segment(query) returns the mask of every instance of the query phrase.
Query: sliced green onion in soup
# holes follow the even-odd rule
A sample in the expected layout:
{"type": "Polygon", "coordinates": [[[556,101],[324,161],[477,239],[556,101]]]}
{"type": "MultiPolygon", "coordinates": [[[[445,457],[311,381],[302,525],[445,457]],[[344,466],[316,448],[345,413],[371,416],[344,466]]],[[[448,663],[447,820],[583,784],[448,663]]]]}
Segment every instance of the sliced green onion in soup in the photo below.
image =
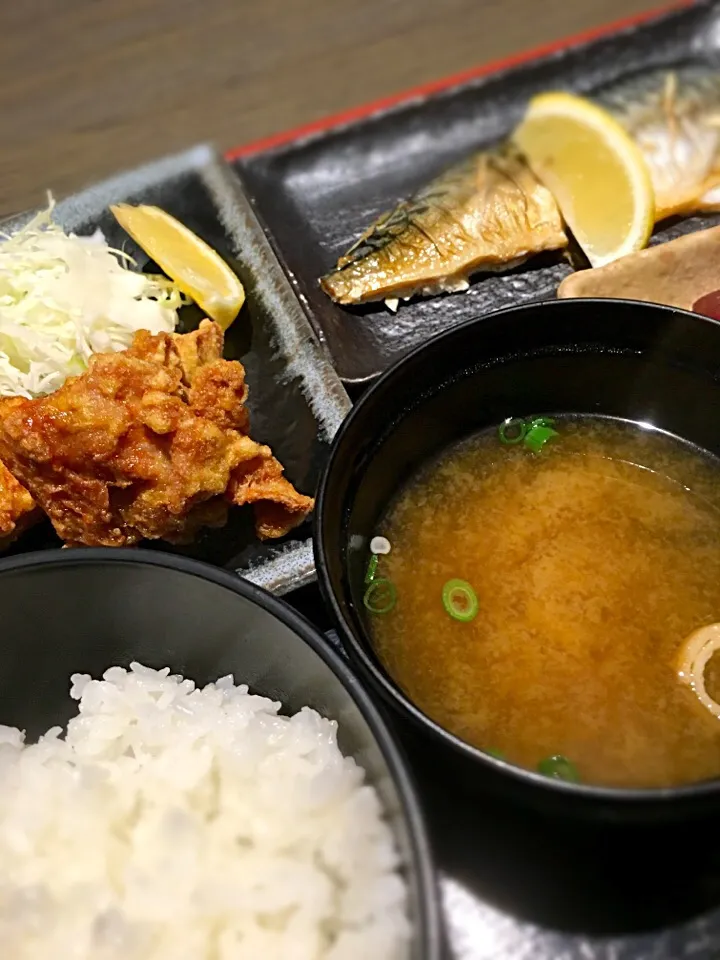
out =
{"type": "Polygon", "coordinates": [[[390,612],[395,606],[397,599],[397,592],[393,583],[386,578],[376,578],[370,583],[365,592],[363,599],[364,605],[369,612],[376,615],[381,615],[390,612]]]}
{"type": "Polygon", "coordinates": [[[553,429],[551,425],[553,421],[547,418],[539,418],[531,423],[524,438],[525,446],[534,453],[539,453],[547,442],[553,437],[558,435],[557,431],[553,429]]]}
{"type": "Polygon", "coordinates": [[[555,779],[577,783],[580,779],[578,771],[573,762],[561,755],[554,755],[540,761],[538,765],[538,771],[545,776],[555,779]]]}
{"type": "Polygon", "coordinates": [[[508,418],[499,425],[498,432],[500,442],[506,445],[512,445],[517,444],[523,441],[528,431],[528,426],[525,421],[520,418],[508,418]]]}
{"type": "Polygon", "coordinates": [[[477,595],[471,585],[466,581],[459,579],[451,579],[444,584],[442,591],[442,599],[446,612],[455,619],[462,622],[469,622],[474,619],[478,612],[479,606],[477,595]]]}
{"type": "Polygon", "coordinates": [[[379,560],[378,555],[372,554],[369,561],[364,580],[365,584],[371,584],[375,578],[379,560]]]}

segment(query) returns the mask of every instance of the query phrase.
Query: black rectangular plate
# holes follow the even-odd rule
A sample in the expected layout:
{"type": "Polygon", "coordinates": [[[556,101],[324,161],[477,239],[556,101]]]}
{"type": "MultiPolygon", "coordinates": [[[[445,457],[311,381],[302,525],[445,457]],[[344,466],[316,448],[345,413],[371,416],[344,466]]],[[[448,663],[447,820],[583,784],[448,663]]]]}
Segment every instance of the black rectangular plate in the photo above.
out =
{"type": "MultiPolygon", "coordinates": [[[[107,208],[109,204],[121,202],[154,204],[168,211],[204,239],[232,266],[245,286],[247,299],[240,315],[226,335],[225,356],[243,361],[247,375],[252,438],[269,444],[291,482],[303,493],[314,494],[335,431],[350,408],[350,402],[325,352],[320,345],[231,168],[208,146],[199,146],[179,155],[169,157],[106,181],[59,203],[54,214],[66,230],[87,235],[100,227],[111,246],[121,248],[133,256],[142,270],[148,267],[148,258],[126,235],[107,208]]],[[[314,565],[309,521],[281,540],[261,543],[255,536],[251,508],[232,509],[227,527],[203,532],[191,547],[175,548],[167,544],[153,544],[159,549],[182,553],[235,571],[279,595],[314,580],[314,565]]],[[[58,547],[60,542],[46,523],[24,535],[11,550],[15,552],[58,547]]],[[[202,316],[194,306],[181,310],[181,325],[194,326],[202,316]]],[[[2,229],[9,232],[26,220],[28,215],[3,223],[2,229]]]]}
{"type": "MultiPolygon", "coordinates": [[[[439,92],[428,97],[416,98],[363,119],[235,162],[278,255],[319,333],[326,342],[340,377],[350,384],[370,380],[418,344],[449,327],[495,309],[554,296],[557,284],[571,269],[556,256],[541,258],[508,274],[477,276],[468,292],[402,303],[394,316],[382,303],[350,308],[333,304],[316,283],[377,215],[470,151],[496,142],[516,125],[529,98],[539,91],[556,88],[586,92],[633,72],[697,58],[715,58],[720,44],[720,5],[706,1],[660,18],[439,92]]],[[[695,219],[661,231],[661,239],[716,221],[695,219]]]]}

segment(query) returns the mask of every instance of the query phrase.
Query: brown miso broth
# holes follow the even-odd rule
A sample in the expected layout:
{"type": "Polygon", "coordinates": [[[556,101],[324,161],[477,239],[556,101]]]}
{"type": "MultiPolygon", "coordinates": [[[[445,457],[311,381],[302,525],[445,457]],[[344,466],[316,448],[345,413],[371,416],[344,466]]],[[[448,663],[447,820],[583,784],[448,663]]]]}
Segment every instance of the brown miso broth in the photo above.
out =
{"type": "MultiPolygon", "coordinates": [[[[720,620],[720,461],[665,433],[626,422],[594,417],[556,417],[556,435],[535,454],[523,443],[503,446],[494,428],[453,447],[414,476],[391,505],[376,533],[389,539],[392,552],[379,558],[377,575],[391,580],[398,598],[390,612],[367,616],[378,656],[400,687],[430,718],[481,750],[498,751],[510,762],[535,770],[543,759],[559,755],[570,759],[583,783],[623,787],[661,787],[720,776],[720,722],[678,678],[677,658],[682,641],[696,628],[720,620]],[[443,604],[443,585],[455,577],[470,583],[478,599],[478,614],[467,623],[452,618],[443,604]]],[[[720,672],[711,660],[705,675],[709,694],[720,697],[720,672]]]]}

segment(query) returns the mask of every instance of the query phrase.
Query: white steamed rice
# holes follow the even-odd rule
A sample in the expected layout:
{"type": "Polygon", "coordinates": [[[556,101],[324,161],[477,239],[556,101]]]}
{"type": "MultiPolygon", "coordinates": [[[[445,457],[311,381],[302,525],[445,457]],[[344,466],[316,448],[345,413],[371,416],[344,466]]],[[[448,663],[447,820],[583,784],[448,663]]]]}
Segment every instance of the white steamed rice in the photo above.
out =
{"type": "Polygon", "coordinates": [[[409,937],[405,889],[391,832],[382,818],[379,801],[354,760],[343,757],[336,743],[337,725],[307,707],[291,717],[278,715],[280,704],[252,695],[229,676],[198,690],[192,681],[134,664],[129,671],[113,666],[100,681],[78,673],[72,677],[71,696],[81,702],[63,740],[59,726],[29,746],[20,730],[0,726],[0,957],[15,960],[360,960],[393,960],[405,956],[409,937]]]}

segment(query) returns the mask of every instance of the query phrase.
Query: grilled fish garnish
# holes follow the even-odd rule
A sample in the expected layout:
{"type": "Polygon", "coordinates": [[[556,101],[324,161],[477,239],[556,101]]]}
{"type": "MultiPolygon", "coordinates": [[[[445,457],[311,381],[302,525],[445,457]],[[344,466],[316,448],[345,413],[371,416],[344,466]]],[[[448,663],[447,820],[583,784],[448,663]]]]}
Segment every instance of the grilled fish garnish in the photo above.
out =
{"type": "MultiPolygon", "coordinates": [[[[465,290],[472,273],[507,271],[542,251],[561,250],[568,244],[561,216],[551,193],[536,180],[515,148],[508,144],[482,151],[456,165],[376,220],[320,282],[326,293],[337,302],[346,304],[465,290]]],[[[655,195],[656,221],[675,214],[720,210],[720,73],[700,64],[687,64],[636,75],[597,92],[592,99],[611,113],[639,144],[650,171],[655,195]]]]}
{"type": "Polygon", "coordinates": [[[551,194],[538,182],[515,149],[508,145],[497,151],[480,152],[454,166],[391,211],[379,217],[339,261],[335,270],[320,280],[323,289],[338,303],[351,303],[467,289],[469,275],[476,270],[505,270],[540,252],[564,247],[567,241],[559,211],[551,194]]]}

